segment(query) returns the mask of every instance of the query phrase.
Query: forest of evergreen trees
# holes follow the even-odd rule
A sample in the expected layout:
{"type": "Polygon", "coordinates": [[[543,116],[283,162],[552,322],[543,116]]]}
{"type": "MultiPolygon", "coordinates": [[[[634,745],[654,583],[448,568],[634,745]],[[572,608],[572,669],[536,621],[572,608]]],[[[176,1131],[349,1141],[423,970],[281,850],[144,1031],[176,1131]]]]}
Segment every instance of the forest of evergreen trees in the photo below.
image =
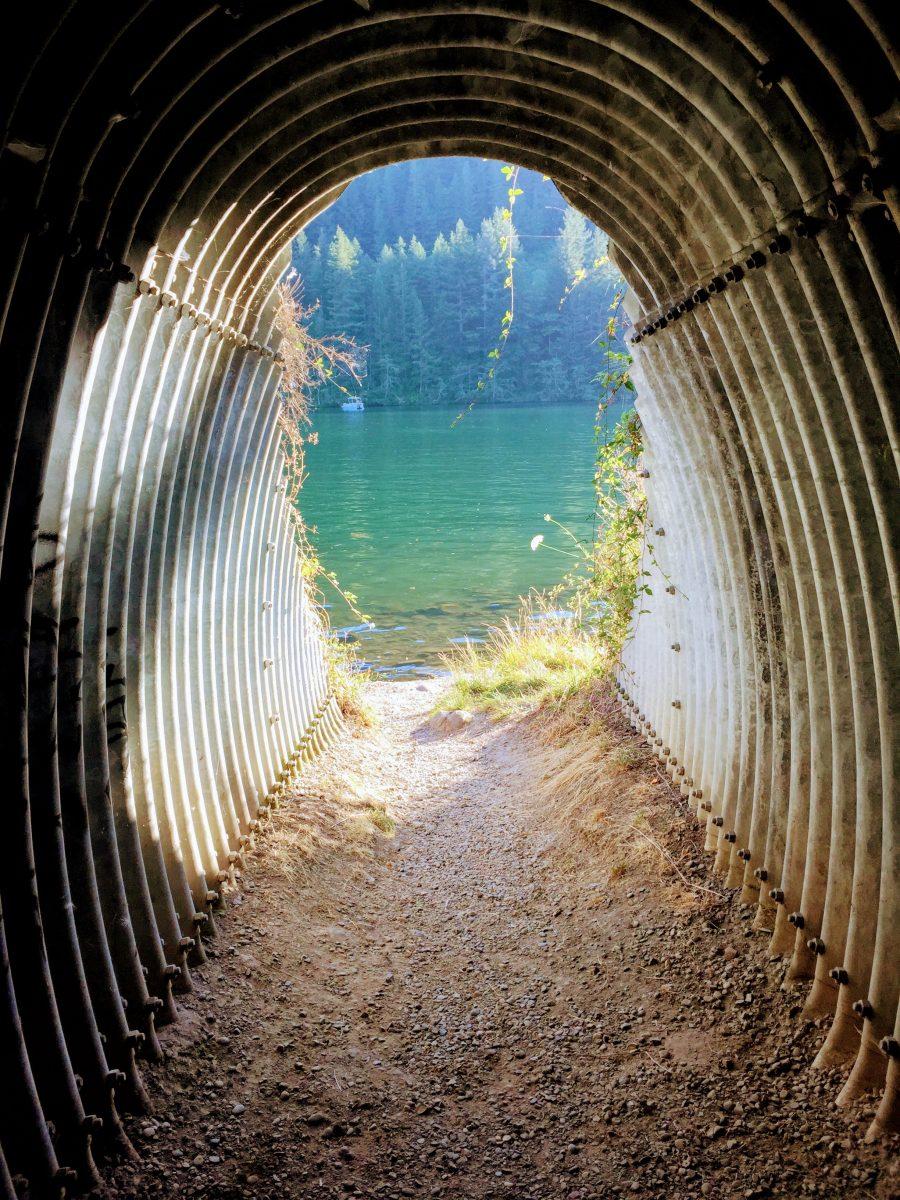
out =
{"type": "MultiPolygon", "coordinates": [[[[302,282],[304,304],[319,303],[311,327],[317,335],[344,333],[366,348],[363,379],[349,387],[370,405],[435,405],[468,403],[487,370],[509,302],[501,239],[509,232],[503,216],[508,186],[498,162],[451,157],[399,164],[359,177],[329,209],[312,222],[293,244],[293,264],[302,282]]],[[[493,378],[479,398],[484,402],[597,400],[596,378],[603,365],[602,341],[621,279],[605,261],[606,237],[566,202],[549,179],[522,169],[517,186],[523,190],[514,207],[515,313],[512,329],[493,378]],[[567,289],[585,270],[588,274],[566,295],[567,289]]],[[[345,398],[336,387],[325,385],[317,395],[317,403],[336,403],[345,398]]]]}

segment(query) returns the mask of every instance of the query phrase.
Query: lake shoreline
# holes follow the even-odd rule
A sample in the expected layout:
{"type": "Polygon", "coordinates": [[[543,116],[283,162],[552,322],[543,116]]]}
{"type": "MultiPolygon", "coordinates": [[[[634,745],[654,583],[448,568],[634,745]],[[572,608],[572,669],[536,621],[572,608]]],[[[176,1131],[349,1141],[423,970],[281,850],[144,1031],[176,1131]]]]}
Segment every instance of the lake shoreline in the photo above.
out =
{"type": "Polygon", "coordinates": [[[594,531],[595,412],[587,403],[547,404],[526,399],[516,404],[478,405],[453,427],[454,408],[382,408],[358,414],[322,408],[311,419],[319,440],[307,452],[308,475],[300,505],[321,561],[356,598],[355,611],[329,589],[326,597],[331,626],[356,644],[360,656],[377,674],[396,679],[434,677],[441,669],[441,657],[459,643],[483,640],[487,629],[517,615],[520,596],[557,587],[574,563],[575,543],[558,525],[544,521],[548,513],[585,545],[592,544],[594,531]]]}

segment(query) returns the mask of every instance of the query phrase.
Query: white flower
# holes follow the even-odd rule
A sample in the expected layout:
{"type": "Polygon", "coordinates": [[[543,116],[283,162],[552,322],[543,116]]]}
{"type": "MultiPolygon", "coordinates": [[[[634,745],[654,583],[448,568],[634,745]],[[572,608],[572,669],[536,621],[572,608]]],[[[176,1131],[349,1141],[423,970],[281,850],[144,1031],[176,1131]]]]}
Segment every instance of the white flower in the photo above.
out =
{"type": "Polygon", "coordinates": [[[535,552],[539,546],[543,543],[544,539],[544,535],[537,535],[531,539],[530,545],[532,552],[535,552]]]}

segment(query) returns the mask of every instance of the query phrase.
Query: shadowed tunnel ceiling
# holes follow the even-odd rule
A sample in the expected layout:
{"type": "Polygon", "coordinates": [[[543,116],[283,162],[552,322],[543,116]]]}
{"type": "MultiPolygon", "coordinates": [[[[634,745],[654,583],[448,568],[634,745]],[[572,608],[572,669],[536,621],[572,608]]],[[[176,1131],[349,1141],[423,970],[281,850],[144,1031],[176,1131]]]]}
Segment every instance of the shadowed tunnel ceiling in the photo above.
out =
{"type": "Polygon", "coordinates": [[[116,1113],[145,1104],[138,1061],[159,1054],[155,1027],[174,1018],[242,850],[307,755],[338,727],[286,509],[277,424],[279,359],[273,300],[292,236],[358,173],[405,158],[465,153],[518,162],[551,175],[568,199],[605,230],[627,283],[650,507],[647,598],[618,680],[623,702],[705,825],[717,866],[768,930],[808,1016],[835,1015],[816,1064],[846,1068],[842,1099],[883,1088],[874,1134],[897,1123],[900,945],[897,755],[896,395],[898,382],[897,15],[879,0],[807,4],[699,0],[507,0],[502,4],[355,1],[103,4],[31,5],[28,25],[3,43],[2,266],[2,562],[0,568],[3,980],[0,1002],[0,1194],[60,1195],[90,1185],[98,1152],[130,1152],[116,1113]]]}

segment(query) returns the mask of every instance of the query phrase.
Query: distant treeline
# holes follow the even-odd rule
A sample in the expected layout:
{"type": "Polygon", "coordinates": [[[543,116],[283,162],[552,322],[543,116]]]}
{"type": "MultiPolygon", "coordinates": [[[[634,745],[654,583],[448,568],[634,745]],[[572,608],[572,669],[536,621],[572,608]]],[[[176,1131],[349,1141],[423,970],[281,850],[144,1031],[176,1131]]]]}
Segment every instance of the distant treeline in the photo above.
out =
{"type": "MultiPolygon", "coordinates": [[[[450,158],[400,164],[361,177],[293,242],[293,263],[302,280],[304,303],[320,302],[312,326],[316,334],[345,333],[367,348],[364,379],[355,390],[371,405],[462,404],[473,397],[478,380],[485,376],[509,301],[501,240],[509,231],[503,215],[508,185],[497,162],[450,158]]],[[[604,361],[596,339],[605,337],[611,306],[622,281],[605,261],[606,237],[566,202],[550,180],[523,169],[517,180],[522,192],[514,206],[515,312],[511,334],[482,399],[496,402],[589,400],[599,395],[595,378],[604,361]]],[[[317,394],[318,403],[334,403],[345,397],[328,384],[317,394]]]]}

